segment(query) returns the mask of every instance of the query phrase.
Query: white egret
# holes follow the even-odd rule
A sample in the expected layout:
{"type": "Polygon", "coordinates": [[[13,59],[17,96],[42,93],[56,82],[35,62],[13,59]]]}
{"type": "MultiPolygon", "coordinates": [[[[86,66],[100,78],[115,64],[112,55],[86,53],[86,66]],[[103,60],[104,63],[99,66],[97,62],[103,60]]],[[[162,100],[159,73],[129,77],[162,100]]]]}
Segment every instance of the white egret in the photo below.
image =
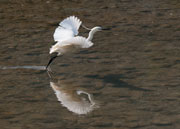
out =
{"type": "Polygon", "coordinates": [[[93,41],[92,43],[93,36],[95,33],[96,32],[102,30],[102,28],[98,26],[95,27],[91,29],[90,30],[88,38],[82,37],[83,36],[78,36],[78,30],[82,23],[78,18],[74,16],[70,16],[59,23],[59,25],[56,29],[53,36],[56,43],[56,44],[51,47],[49,52],[50,54],[55,53],[55,55],[50,58],[48,65],[47,63],[46,70],[48,67],[55,58],[59,56],[64,54],[64,53],[73,51],[80,48],[88,48],[92,46],[93,46],[93,41]]]}

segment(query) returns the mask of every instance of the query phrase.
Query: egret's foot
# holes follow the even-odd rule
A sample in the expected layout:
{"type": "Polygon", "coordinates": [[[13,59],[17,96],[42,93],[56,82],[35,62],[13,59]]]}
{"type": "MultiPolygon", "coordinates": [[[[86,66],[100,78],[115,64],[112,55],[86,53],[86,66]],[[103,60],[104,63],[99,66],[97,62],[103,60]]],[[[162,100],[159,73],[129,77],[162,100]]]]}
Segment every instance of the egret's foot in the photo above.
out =
{"type": "Polygon", "coordinates": [[[51,72],[47,70],[47,73],[50,79],[52,79],[53,78],[51,72]]]}
{"type": "Polygon", "coordinates": [[[50,67],[50,66],[46,68],[47,72],[52,72],[51,68],[50,67]]]}

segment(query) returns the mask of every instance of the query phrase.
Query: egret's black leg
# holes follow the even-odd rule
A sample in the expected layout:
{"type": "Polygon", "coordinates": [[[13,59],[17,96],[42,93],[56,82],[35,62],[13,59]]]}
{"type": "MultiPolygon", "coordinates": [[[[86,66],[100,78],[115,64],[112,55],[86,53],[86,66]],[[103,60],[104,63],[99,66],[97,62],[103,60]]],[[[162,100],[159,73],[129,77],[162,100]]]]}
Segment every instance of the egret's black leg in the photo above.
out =
{"type": "Polygon", "coordinates": [[[55,58],[59,56],[55,55],[53,56],[52,56],[48,63],[46,67],[46,70],[48,70],[48,66],[52,63],[55,58]]]}

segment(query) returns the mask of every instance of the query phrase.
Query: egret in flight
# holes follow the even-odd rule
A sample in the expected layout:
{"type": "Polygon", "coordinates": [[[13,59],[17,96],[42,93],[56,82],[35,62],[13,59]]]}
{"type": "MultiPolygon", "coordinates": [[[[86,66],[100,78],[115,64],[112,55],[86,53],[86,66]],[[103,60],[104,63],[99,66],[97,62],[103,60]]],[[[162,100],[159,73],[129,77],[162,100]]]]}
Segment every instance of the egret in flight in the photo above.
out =
{"type": "Polygon", "coordinates": [[[92,43],[93,36],[95,33],[96,32],[102,30],[102,28],[98,26],[95,27],[91,29],[90,30],[88,38],[82,37],[83,36],[78,36],[78,30],[82,23],[82,21],[76,17],[75,16],[71,16],[65,19],[61,22],[60,22],[58,27],[56,28],[53,36],[56,43],[56,44],[51,47],[49,53],[51,54],[55,53],[55,55],[51,57],[51,58],[48,63],[46,67],[47,70],[48,68],[48,67],[55,58],[66,53],[66,52],[70,52],[80,48],[88,48],[92,46],[93,46],[93,41],[92,43]]]}

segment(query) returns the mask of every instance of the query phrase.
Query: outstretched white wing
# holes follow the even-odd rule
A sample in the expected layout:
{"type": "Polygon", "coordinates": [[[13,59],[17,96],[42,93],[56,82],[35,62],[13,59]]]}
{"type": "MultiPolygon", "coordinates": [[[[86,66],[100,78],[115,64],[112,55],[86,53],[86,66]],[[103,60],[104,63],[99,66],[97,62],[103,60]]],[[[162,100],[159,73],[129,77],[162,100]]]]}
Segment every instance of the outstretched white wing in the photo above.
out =
{"type": "Polygon", "coordinates": [[[76,36],[76,37],[71,38],[67,40],[63,41],[61,45],[64,46],[69,45],[73,45],[78,47],[79,45],[79,48],[88,48],[92,46],[94,44],[92,42],[88,40],[84,37],[80,36],[76,36]]]}
{"type": "Polygon", "coordinates": [[[93,44],[92,42],[81,36],[75,36],[77,37],[73,37],[69,39],[63,41],[59,43],[57,43],[50,48],[50,54],[54,52],[58,52],[59,54],[63,54],[67,52],[68,51],[74,51],[76,47],[77,48],[88,48],[92,46],[93,44]]]}
{"type": "Polygon", "coordinates": [[[69,39],[75,36],[76,35],[78,35],[78,30],[82,22],[76,17],[75,16],[71,16],[65,19],[61,22],[60,22],[58,27],[56,29],[53,36],[54,36],[54,40],[60,42],[64,41],[65,40],[69,39]]]}
{"type": "Polygon", "coordinates": [[[59,25],[63,27],[64,28],[69,29],[73,31],[74,35],[78,35],[78,30],[82,22],[81,22],[79,18],[78,20],[78,18],[74,16],[71,16],[67,18],[62,21],[59,25]]]}

